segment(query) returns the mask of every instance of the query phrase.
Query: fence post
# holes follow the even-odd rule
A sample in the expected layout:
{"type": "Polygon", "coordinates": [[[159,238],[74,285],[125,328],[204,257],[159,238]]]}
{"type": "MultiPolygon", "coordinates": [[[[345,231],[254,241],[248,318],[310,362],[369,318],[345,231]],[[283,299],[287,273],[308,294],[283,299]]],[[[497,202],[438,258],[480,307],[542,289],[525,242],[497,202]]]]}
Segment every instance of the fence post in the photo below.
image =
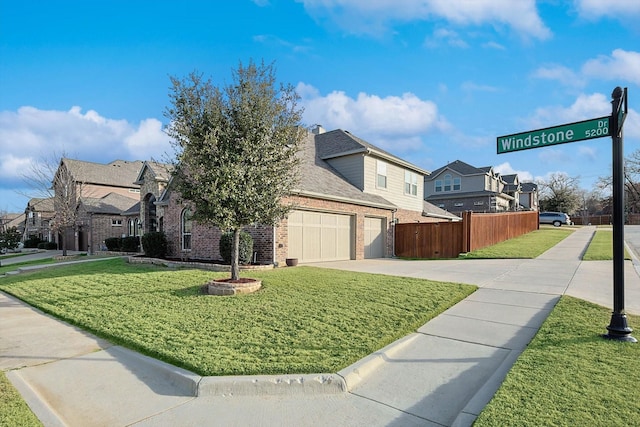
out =
{"type": "Polygon", "coordinates": [[[471,252],[471,233],[472,211],[464,211],[462,216],[463,220],[462,219],[463,225],[463,252],[471,252]]]}

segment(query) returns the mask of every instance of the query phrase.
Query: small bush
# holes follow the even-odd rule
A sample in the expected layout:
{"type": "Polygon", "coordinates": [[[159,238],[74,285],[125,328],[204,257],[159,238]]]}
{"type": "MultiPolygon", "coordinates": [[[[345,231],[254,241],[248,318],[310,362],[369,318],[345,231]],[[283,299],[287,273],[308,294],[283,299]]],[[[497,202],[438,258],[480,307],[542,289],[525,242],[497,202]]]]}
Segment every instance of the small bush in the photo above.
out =
{"type": "Polygon", "coordinates": [[[142,244],[145,255],[149,257],[157,258],[161,258],[165,257],[167,252],[168,244],[165,234],[162,232],[150,232],[142,235],[142,244]]]}
{"type": "Polygon", "coordinates": [[[53,250],[57,249],[57,244],[54,242],[41,242],[37,244],[37,249],[46,250],[53,250]]]}
{"type": "Polygon", "coordinates": [[[29,236],[29,238],[25,240],[24,245],[25,248],[39,248],[38,244],[43,243],[45,242],[36,236],[31,235],[33,236],[29,236]]]}
{"type": "MultiPolygon", "coordinates": [[[[251,264],[253,252],[253,238],[247,233],[241,230],[240,234],[239,251],[239,263],[244,265],[251,264]]],[[[225,263],[230,264],[231,262],[231,257],[233,238],[233,232],[227,232],[222,234],[219,244],[219,251],[225,263]]]]}
{"type": "Polygon", "coordinates": [[[137,252],[139,247],[139,237],[135,236],[128,236],[121,239],[120,247],[122,252],[137,252]]]}
{"type": "Polygon", "coordinates": [[[111,237],[113,238],[109,238],[105,239],[105,244],[108,250],[111,251],[120,251],[121,249],[121,238],[119,237],[111,237]]]}

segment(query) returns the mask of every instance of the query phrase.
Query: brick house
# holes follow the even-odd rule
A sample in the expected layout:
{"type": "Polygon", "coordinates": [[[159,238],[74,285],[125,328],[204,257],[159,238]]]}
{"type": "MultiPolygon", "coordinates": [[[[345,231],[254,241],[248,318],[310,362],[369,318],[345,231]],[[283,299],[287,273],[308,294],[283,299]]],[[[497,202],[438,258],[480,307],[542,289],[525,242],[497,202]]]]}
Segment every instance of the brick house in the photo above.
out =
{"type": "MultiPolygon", "coordinates": [[[[59,182],[72,181],[73,185],[72,191],[78,208],[75,225],[66,231],[64,242],[67,250],[92,251],[100,250],[103,236],[112,237],[122,236],[124,228],[117,219],[112,220],[116,210],[121,209],[118,215],[137,203],[140,197],[140,186],[134,183],[143,164],[141,161],[130,161],[116,160],[107,164],[102,164],[71,159],[62,158],[55,174],[66,178],[59,180],[54,178],[54,210],[57,209],[56,200],[60,200],[65,189],[61,188],[59,182]],[[95,226],[99,226],[101,231],[96,234],[95,226]],[[101,227],[103,220],[108,226],[101,227]],[[109,233],[103,232],[109,229],[109,233]]],[[[61,237],[58,233],[54,240],[59,243],[61,237]]]]}
{"type": "MultiPolygon", "coordinates": [[[[338,130],[326,132],[319,126],[305,136],[300,153],[302,161],[300,179],[296,189],[282,202],[294,206],[287,216],[275,226],[258,225],[245,228],[253,237],[258,262],[283,264],[286,258],[297,258],[301,263],[309,262],[386,257],[393,256],[393,224],[400,222],[430,222],[459,220],[459,218],[424,201],[422,197],[424,177],[428,172],[372,145],[346,131],[338,130]]],[[[156,214],[162,213],[159,222],[170,243],[170,255],[199,259],[220,259],[218,248],[220,230],[190,221],[190,205],[172,190],[170,182],[156,203],[156,214]]],[[[140,176],[139,183],[143,189],[150,184],[154,191],[153,176],[140,176]]]]}
{"type": "Polygon", "coordinates": [[[27,204],[23,218],[24,231],[23,234],[23,241],[31,237],[36,237],[42,241],[53,242],[55,237],[50,225],[55,214],[54,207],[54,202],[53,198],[31,198],[27,204]]]}

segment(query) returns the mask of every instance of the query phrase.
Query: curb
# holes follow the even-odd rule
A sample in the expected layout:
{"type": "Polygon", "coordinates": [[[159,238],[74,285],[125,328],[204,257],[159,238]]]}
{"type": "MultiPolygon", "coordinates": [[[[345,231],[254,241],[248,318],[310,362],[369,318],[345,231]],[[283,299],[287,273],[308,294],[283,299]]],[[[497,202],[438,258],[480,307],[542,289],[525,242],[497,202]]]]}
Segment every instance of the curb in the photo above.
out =
{"type": "Polygon", "coordinates": [[[368,375],[369,375],[396,353],[408,345],[421,334],[415,332],[401,338],[379,350],[365,357],[357,362],[336,373],[343,378],[346,386],[346,391],[350,391],[354,388],[368,375]]]}
{"type": "Polygon", "coordinates": [[[299,395],[337,394],[346,392],[346,385],[343,379],[335,374],[305,374],[303,375],[276,375],[207,377],[203,377],[198,385],[197,396],[217,396],[221,397],[248,396],[299,395]]]}
{"type": "Polygon", "coordinates": [[[34,389],[24,379],[21,375],[19,370],[11,370],[5,372],[6,376],[20,394],[29,407],[36,416],[45,426],[58,427],[66,427],[67,425],[53,408],[47,404],[45,399],[34,389]]]}

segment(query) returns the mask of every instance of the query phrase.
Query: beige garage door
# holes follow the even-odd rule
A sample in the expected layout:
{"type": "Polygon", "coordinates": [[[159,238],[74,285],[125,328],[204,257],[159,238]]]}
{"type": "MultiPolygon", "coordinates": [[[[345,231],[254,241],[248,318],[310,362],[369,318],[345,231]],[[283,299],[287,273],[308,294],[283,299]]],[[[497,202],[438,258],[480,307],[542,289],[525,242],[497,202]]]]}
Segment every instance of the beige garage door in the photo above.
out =
{"type": "Polygon", "coordinates": [[[351,216],[345,215],[293,210],[288,217],[288,258],[297,258],[301,262],[309,262],[343,260],[351,260],[352,236],[352,225],[351,216]]]}
{"type": "Polygon", "coordinates": [[[385,226],[385,219],[381,218],[375,218],[365,217],[364,226],[364,240],[365,258],[381,258],[385,256],[384,247],[385,249],[385,232],[384,234],[385,226]]]}

